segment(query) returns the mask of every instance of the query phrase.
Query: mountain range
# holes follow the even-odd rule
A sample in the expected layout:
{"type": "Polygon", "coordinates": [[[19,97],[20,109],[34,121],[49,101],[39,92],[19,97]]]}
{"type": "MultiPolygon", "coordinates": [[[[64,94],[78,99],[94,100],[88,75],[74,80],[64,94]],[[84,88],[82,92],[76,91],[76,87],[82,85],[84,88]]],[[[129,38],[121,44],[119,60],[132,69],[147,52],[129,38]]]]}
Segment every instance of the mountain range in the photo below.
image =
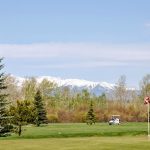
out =
{"type": "MultiPolygon", "coordinates": [[[[42,82],[43,79],[47,79],[48,81],[56,83],[58,87],[62,88],[63,87],[67,87],[72,91],[76,92],[80,92],[84,89],[87,89],[88,90],[90,94],[101,95],[103,93],[109,93],[113,90],[116,85],[115,84],[111,84],[106,82],[95,82],[86,80],[76,79],[64,79],[57,77],[45,76],[41,76],[39,77],[35,77],[38,83],[42,82]]],[[[20,77],[16,77],[17,80],[19,85],[21,85],[26,78],[20,77]]]]}

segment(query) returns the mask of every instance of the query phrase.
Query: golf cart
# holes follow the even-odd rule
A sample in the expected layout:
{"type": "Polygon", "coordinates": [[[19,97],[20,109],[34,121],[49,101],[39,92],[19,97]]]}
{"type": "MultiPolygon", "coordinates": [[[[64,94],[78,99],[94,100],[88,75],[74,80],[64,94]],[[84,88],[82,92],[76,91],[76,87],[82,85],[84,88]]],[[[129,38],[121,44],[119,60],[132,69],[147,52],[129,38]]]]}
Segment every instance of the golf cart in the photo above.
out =
{"type": "Polygon", "coordinates": [[[112,117],[110,121],[109,120],[109,125],[119,125],[120,123],[120,115],[112,115],[112,117]]]}

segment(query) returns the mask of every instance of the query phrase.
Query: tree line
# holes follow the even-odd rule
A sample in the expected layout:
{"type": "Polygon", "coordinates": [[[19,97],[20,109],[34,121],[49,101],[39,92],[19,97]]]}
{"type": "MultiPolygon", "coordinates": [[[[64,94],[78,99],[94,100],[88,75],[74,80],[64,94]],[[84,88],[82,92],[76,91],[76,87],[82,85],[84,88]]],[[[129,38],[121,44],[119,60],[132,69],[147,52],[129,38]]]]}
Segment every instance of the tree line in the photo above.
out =
{"type": "MultiPolygon", "coordinates": [[[[90,124],[97,122],[107,122],[110,118],[112,114],[119,114],[122,121],[146,121],[147,119],[146,109],[143,103],[143,98],[148,95],[150,95],[150,74],[146,75],[140,82],[140,87],[139,91],[129,90],[126,86],[126,80],[125,76],[121,76],[116,84],[115,88],[111,93],[98,96],[90,94],[86,88],[80,92],[75,92],[71,91],[68,87],[58,88],[56,84],[45,79],[39,83],[38,83],[34,77],[28,77],[20,86],[15,77],[1,73],[0,76],[0,136],[7,134],[8,131],[12,130],[11,124],[13,127],[13,131],[21,135],[22,126],[28,124],[34,124],[39,127],[43,123],[48,123],[71,122],[86,122],[90,124]]],[[[2,63],[2,59],[0,59],[0,71],[2,72],[4,66],[2,63]]]]}

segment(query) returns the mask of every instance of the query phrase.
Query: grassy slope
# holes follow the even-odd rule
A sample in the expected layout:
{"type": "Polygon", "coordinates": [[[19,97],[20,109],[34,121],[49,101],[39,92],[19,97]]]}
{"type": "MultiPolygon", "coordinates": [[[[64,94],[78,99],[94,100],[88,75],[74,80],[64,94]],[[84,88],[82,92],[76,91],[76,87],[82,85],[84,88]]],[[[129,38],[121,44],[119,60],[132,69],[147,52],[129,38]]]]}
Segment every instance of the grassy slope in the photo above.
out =
{"type": "MultiPolygon", "coordinates": [[[[89,126],[85,124],[72,124],[68,123],[70,124],[51,124],[47,126],[38,127],[30,126],[25,127],[25,131],[23,133],[21,137],[19,137],[16,135],[15,134],[7,138],[7,139],[26,138],[48,138],[71,137],[81,137],[100,136],[115,136],[134,135],[146,135],[147,128],[147,124],[145,123],[125,123],[120,125],[110,126],[106,123],[98,123],[94,125],[90,126],[89,126]]],[[[3,139],[2,137],[1,139],[3,139]]]]}
{"type": "Polygon", "coordinates": [[[125,136],[123,137],[94,137],[74,138],[56,138],[38,139],[30,140],[32,139],[13,140],[1,140],[0,143],[0,150],[113,150],[111,149],[118,150],[149,150],[150,148],[150,140],[143,136],[137,137],[132,137],[125,136]]]}

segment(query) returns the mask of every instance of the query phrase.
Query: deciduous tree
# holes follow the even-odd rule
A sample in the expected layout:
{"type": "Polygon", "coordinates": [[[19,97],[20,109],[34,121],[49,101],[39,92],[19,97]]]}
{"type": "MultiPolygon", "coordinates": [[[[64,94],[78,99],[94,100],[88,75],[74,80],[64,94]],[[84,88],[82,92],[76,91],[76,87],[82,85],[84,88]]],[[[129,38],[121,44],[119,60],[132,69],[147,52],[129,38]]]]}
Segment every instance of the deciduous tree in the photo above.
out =
{"type": "Polygon", "coordinates": [[[24,100],[20,101],[22,100],[19,101],[19,99],[16,104],[17,105],[14,105],[10,106],[10,110],[9,112],[12,117],[12,119],[11,119],[13,124],[17,126],[14,128],[16,133],[20,136],[22,133],[22,126],[27,124],[29,123],[33,123],[34,117],[35,116],[34,113],[34,108],[31,102],[26,100],[22,101],[24,100]]]}

